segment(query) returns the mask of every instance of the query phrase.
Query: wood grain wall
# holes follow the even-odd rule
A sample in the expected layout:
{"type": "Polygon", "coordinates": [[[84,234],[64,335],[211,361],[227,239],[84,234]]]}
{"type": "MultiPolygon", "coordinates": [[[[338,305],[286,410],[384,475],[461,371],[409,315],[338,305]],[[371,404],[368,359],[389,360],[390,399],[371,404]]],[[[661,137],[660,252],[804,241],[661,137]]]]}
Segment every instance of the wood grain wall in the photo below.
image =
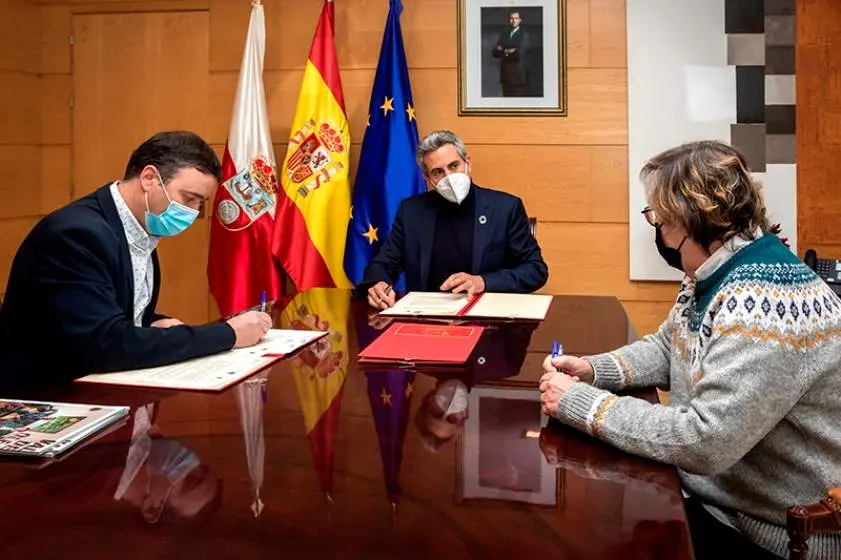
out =
{"type": "Polygon", "coordinates": [[[0,0],[0,35],[3,39],[0,49],[0,168],[3,172],[0,182],[0,295],[5,289],[7,272],[17,246],[42,212],[44,207],[41,177],[42,171],[40,147],[42,139],[40,89],[39,7],[23,0],[0,0]]]}
{"type": "MultiPolygon", "coordinates": [[[[475,179],[479,184],[504,189],[523,197],[529,213],[538,218],[537,234],[551,271],[546,293],[615,295],[621,299],[640,332],[651,332],[665,316],[676,291],[676,283],[629,282],[627,187],[627,91],[625,0],[567,0],[568,95],[569,118],[457,117],[456,0],[404,0],[403,31],[421,134],[440,128],[451,128],[465,140],[474,162],[475,179]]],[[[72,89],[72,49],[69,43],[73,13],[140,11],[208,10],[210,18],[210,100],[207,118],[207,139],[220,151],[226,138],[249,10],[247,0],[102,0],[98,2],[45,2],[38,7],[26,6],[32,26],[40,26],[41,44],[29,44],[18,57],[43,74],[27,78],[41,93],[39,106],[31,101],[38,98],[18,91],[4,105],[17,116],[22,105],[41,115],[41,130],[21,125],[21,143],[41,147],[32,154],[43,177],[42,199],[30,209],[44,213],[67,201],[72,193],[72,112],[67,101],[72,89]]],[[[267,27],[265,81],[273,136],[279,161],[283,159],[302,72],[320,8],[321,1],[265,0],[267,27]]],[[[352,136],[358,154],[387,8],[386,0],[338,0],[336,5],[337,43],[352,136]]],[[[5,284],[6,268],[18,239],[4,236],[0,247],[0,283],[5,284]]],[[[20,33],[22,41],[32,42],[32,35],[20,33]]],[[[18,72],[17,80],[27,80],[26,72],[18,72]]],[[[20,222],[19,231],[26,231],[28,222],[20,222]]],[[[90,185],[76,187],[86,193],[90,185]]]]}
{"type": "Polygon", "coordinates": [[[815,248],[819,256],[841,258],[841,197],[838,178],[841,174],[841,32],[841,3],[836,0],[797,0],[797,27],[796,64],[798,195],[798,245],[803,253],[807,248],[815,248]]]}

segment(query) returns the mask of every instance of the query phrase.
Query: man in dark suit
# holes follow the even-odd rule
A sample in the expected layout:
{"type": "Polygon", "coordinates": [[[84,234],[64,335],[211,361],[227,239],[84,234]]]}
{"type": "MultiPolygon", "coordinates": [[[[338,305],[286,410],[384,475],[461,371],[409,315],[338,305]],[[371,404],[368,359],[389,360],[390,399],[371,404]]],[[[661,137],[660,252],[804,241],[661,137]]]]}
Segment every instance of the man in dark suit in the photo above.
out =
{"type": "Polygon", "coordinates": [[[521,28],[521,18],[519,12],[512,10],[509,14],[510,29],[501,32],[498,40],[492,52],[492,56],[501,60],[500,65],[500,82],[502,86],[502,97],[523,97],[528,95],[528,73],[527,69],[528,51],[530,44],[529,34],[521,28]]]}
{"type": "Polygon", "coordinates": [[[360,287],[368,290],[368,301],[374,307],[385,309],[394,305],[396,299],[392,285],[404,271],[407,291],[450,291],[472,295],[484,292],[528,293],[539,289],[547,282],[548,270],[539,247],[531,232],[523,203],[518,197],[502,192],[479,187],[470,181],[471,163],[461,140],[450,131],[437,131],[428,135],[417,147],[417,160],[432,191],[405,199],[400,205],[391,230],[381,250],[369,265],[360,287]]]}
{"type": "Polygon", "coordinates": [[[187,229],[197,217],[202,203],[210,198],[220,181],[221,167],[218,158],[206,142],[191,132],[160,132],[147,140],[131,154],[123,179],[104,186],[43,218],[26,237],[13,260],[5,298],[0,309],[0,383],[6,386],[71,379],[92,373],[160,366],[257,343],[271,326],[271,318],[265,313],[249,312],[219,323],[190,327],[156,312],[161,279],[156,250],[159,238],[175,235],[187,229]]]}

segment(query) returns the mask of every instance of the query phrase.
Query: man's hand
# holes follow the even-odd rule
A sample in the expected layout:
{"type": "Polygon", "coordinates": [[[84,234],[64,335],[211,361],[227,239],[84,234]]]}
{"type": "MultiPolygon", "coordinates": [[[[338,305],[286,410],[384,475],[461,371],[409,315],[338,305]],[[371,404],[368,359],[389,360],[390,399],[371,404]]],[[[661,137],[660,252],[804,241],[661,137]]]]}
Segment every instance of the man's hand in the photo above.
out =
{"type": "Polygon", "coordinates": [[[371,306],[375,308],[384,310],[394,306],[396,299],[395,293],[392,287],[385,282],[381,281],[372,286],[368,291],[368,301],[371,306]]]}
{"type": "Polygon", "coordinates": [[[546,379],[556,372],[562,372],[568,375],[579,379],[587,383],[592,383],[594,379],[594,371],[592,365],[587,361],[578,357],[565,355],[555,358],[548,356],[545,359],[543,365],[545,374],[541,380],[546,379]]]}
{"type": "Polygon", "coordinates": [[[465,273],[454,273],[439,287],[443,291],[450,291],[453,293],[460,293],[465,292],[471,297],[474,295],[483,293],[485,289],[485,284],[484,279],[480,276],[472,275],[465,273]]]}
{"type": "Polygon", "coordinates": [[[236,338],[234,348],[253,346],[262,340],[272,325],[272,320],[270,316],[264,312],[254,311],[248,311],[229,319],[227,322],[235,332],[236,338]]]}
{"type": "Polygon", "coordinates": [[[172,318],[164,318],[153,322],[150,326],[156,328],[168,328],[176,326],[183,325],[184,323],[178,319],[172,318]]]}
{"type": "Polygon", "coordinates": [[[578,382],[578,378],[571,377],[563,373],[556,372],[553,374],[548,374],[544,375],[540,382],[541,402],[543,411],[546,415],[557,418],[557,409],[559,401],[563,395],[574,383],[578,382]]]}

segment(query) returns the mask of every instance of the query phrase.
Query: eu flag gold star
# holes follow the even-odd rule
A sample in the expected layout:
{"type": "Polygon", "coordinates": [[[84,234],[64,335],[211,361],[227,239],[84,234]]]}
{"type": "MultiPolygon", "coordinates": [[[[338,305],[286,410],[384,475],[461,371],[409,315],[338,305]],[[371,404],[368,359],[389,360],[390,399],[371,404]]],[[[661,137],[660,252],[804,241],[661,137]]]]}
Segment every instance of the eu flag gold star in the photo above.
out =
{"type": "Polygon", "coordinates": [[[413,387],[413,383],[410,382],[407,386],[404,393],[406,398],[409,398],[412,394],[414,389],[413,387]]]}
{"type": "Polygon", "coordinates": [[[369,224],[368,232],[361,234],[369,240],[369,244],[373,244],[376,241],[378,241],[378,228],[373,227],[373,225],[369,224]]]}
{"type": "Polygon", "coordinates": [[[406,112],[407,112],[409,121],[415,120],[415,110],[412,106],[411,104],[407,103],[407,107],[406,112]]]}
{"type": "Polygon", "coordinates": [[[394,97],[390,98],[386,96],[383,104],[379,108],[383,110],[384,116],[387,116],[388,111],[394,111],[393,103],[394,97]]]}
{"type": "Polygon", "coordinates": [[[383,388],[379,396],[380,396],[382,400],[382,404],[385,406],[390,406],[392,405],[391,398],[391,394],[387,392],[385,388],[383,388]]]}

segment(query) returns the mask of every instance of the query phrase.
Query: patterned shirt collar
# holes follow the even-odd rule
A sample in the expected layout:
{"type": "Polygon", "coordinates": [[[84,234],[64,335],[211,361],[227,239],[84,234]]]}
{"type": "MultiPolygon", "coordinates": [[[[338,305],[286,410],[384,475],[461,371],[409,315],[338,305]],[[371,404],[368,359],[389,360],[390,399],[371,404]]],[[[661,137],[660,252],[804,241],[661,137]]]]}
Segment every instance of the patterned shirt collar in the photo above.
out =
{"type": "Polygon", "coordinates": [[[702,281],[709,277],[740,250],[762,236],[763,232],[758,228],[754,235],[755,239],[747,239],[741,235],[737,235],[727,241],[708,258],[695,272],[695,281],[702,281]]]}
{"type": "Polygon", "coordinates": [[[110,188],[126,237],[128,243],[131,248],[140,252],[151,254],[155,249],[159,240],[158,237],[150,236],[141,225],[130,210],[124,200],[118,188],[118,182],[115,181],[110,188]]]}

